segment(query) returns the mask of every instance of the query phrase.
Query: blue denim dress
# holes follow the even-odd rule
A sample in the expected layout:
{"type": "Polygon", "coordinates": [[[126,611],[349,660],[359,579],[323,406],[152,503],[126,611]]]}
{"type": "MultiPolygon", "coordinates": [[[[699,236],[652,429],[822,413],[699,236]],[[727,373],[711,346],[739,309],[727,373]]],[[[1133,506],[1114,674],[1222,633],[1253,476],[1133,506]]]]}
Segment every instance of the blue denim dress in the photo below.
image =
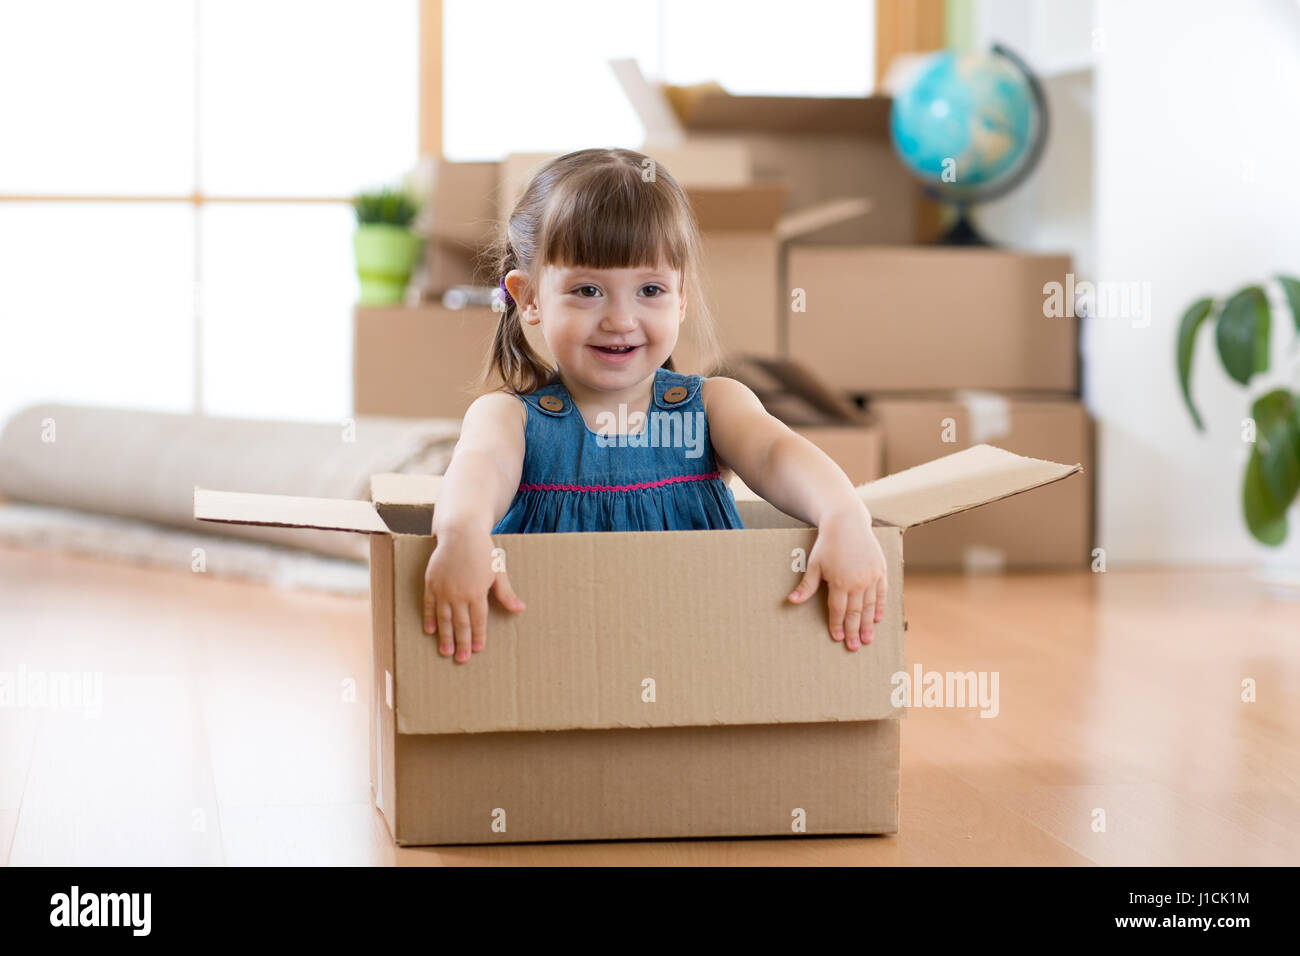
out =
{"type": "MultiPolygon", "coordinates": [[[[734,496],[719,475],[708,431],[701,390],[704,378],[659,368],[654,376],[653,399],[643,427],[634,435],[600,435],[590,430],[564,385],[558,381],[519,398],[527,404],[526,448],[520,485],[508,511],[491,533],[743,529],[734,496]]],[[[610,432],[633,426],[616,422],[610,432]]]]}

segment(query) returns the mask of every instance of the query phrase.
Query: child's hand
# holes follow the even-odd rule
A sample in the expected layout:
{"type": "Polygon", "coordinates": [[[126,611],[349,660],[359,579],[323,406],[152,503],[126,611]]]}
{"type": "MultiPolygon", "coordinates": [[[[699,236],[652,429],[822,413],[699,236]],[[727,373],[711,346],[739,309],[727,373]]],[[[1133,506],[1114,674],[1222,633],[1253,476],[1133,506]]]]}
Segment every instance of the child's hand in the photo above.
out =
{"type": "Polygon", "coordinates": [[[503,607],[516,612],[523,610],[525,606],[515,593],[504,570],[494,572],[492,568],[494,543],[488,533],[455,531],[442,533],[426,568],[423,618],[425,634],[438,635],[440,655],[450,657],[454,648],[456,661],[462,663],[470,659],[471,653],[483,650],[486,641],[487,595],[490,589],[503,607]]]}
{"type": "Polygon", "coordinates": [[[885,558],[865,513],[861,511],[849,511],[836,514],[823,521],[809,557],[807,570],[799,585],[787,598],[794,603],[800,603],[815,595],[823,578],[828,584],[829,630],[834,641],[844,640],[851,651],[872,640],[873,625],[883,619],[887,587],[885,558]]]}

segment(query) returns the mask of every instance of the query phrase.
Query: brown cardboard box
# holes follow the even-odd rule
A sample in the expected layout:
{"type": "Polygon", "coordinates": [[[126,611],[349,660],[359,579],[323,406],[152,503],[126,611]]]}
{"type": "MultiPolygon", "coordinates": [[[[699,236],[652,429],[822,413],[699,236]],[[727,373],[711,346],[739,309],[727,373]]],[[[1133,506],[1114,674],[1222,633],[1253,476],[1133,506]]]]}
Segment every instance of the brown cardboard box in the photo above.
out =
{"type": "Polygon", "coordinates": [[[788,250],[788,288],[796,297],[801,289],[805,311],[793,311],[789,301],[783,313],[789,356],[810,366],[833,387],[864,394],[962,388],[1079,392],[1077,319],[1044,315],[1045,283],[1064,281],[1072,266],[1067,256],[1016,253],[995,248],[795,246],[788,250]]]}
{"type": "Polygon", "coordinates": [[[987,442],[1024,456],[1082,463],[1083,479],[1058,483],[1033,495],[1021,496],[918,528],[908,534],[908,568],[996,571],[1007,569],[1083,568],[1090,564],[1094,539],[1093,469],[1095,430],[1085,408],[1077,399],[1013,397],[964,389],[954,394],[924,398],[873,398],[868,405],[884,432],[885,472],[894,473],[956,449],[987,442]]]}
{"type": "Polygon", "coordinates": [[[686,87],[652,85],[640,72],[633,60],[610,61],[647,134],[642,152],[694,144],[743,146],[748,154],[753,178],[757,180],[781,180],[787,187],[786,214],[845,197],[869,200],[871,214],[827,226],[793,240],[800,243],[907,243],[917,240],[917,210],[922,188],[898,158],[889,139],[890,96],[825,97],[735,96],[713,81],[686,87]]]}
{"type": "Polygon", "coordinates": [[[353,408],[355,414],[429,418],[461,418],[478,393],[477,381],[488,356],[499,315],[491,309],[479,307],[454,310],[431,304],[417,307],[358,308],[354,311],[353,408]]]}
{"type": "Polygon", "coordinates": [[[769,412],[816,445],[839,465],[855,486],[874,480],[883,474],[883,432],[870,415],[827,387],[806,368],[791,360],[769,359],[759,356],[737,356],[729,360],[724,373],[750,387],[769,412]]]}
{"type": "MultiPolygon", "coordinates": [[[[773,295],[779,279],[780,244],[775,231],[785,203],[785,190],[778,185],[758,184],[730,189],[688,190],[703,235],[704,247],[701,278],[722,349],[776,355],[778,343],[778,307],[773,295]]],[[[679,371],[702,374],[711,372],[695,351],[688,330],[683,328],[673,362],[679,371]]],[[[692,321],[688,306],[686,323],[692,321]]]]}
{"type": "Polygon", "coordinates": [[[370,534],[374,650],[371,770],[375,798],[398,844],[506,843],[561,840],[895,832],[898,826],[899,720],[905,712],[893,702],[894,675],[904,671],[903,529],[1068,477],[1081,466],[1026,459],[984,444],[861,487],[892,582],[874,643],[852,654],[827,635],[825,592],[799,606],[784,599],[802,575],[792,560],[810,549],[817,532],[759,500],[740,498],[744,530],[497,535],[493,538],[527,610],[516,616],[490,602],[487,647],[463,666],[441,657],[421,626],[424,572],[435,542],[428,533],[440,478],[376,475],[371,502],[243,494],[195,488],[194,516],[202,520],[343,530],[370,534]]]}
{"type": "Polygon", "coordinates": [[[433,166],[429,208],[423,222],[427,237],[423,273],[415,278],[424,300],[436,300],[446,291],[454,286],[480,283],[488,280],[482,273],[485,265],[476,258],[490,245],[499,226],[497,212],[500,164],[495,162],[475,162],[463,163],[438,160],[433,166]]]}

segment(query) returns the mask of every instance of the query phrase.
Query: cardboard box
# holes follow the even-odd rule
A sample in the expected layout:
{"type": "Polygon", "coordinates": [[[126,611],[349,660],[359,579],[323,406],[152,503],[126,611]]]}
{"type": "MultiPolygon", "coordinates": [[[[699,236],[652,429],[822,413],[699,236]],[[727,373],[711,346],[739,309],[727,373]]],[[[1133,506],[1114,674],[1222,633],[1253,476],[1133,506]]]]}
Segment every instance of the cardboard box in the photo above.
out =
{"type": "Polygon", "coordinates": [[[749,386],[769,412],[816,445],[839,465],[855,486],[877,479],[883,475],[883,431],[868,413],[827,387],[805,367],[791,360],[769,359],[759,356],[736,356],[729,361],[723,373],[749,386]]]}
{"type": "Polygon", "coordinates": [[[744,146],[754,180],[780,180],[787,186],[787,214],[836,200],[859,198],[869,201],[870,215],[827,225],[794,240],[798,242],[833,243],[910,243],[918,238],[917,210],[923,187],[897,158],[889,134],[890,97],[801,97],[732,95],[714,81],[685,87],[654,85],[643,77],[634,60],[613,60],[611,65],[646,130],[642,152],[687,146],[744,146]]]}
{"type": "Polygon", "coordinates": [[[424,267],[414,279],[423,300],[435,302],[446,290],[459,285],[472,285],[491,280],[483,275],[485,265],[478,258],[491,244],[500,225],[497,211],[500,174],[500,164],[495,162],[451,162],[439,159],[431,165],[432,181],[427,185],[429,197],[428,209],[422,212],[419,225],[426,237],[424,267]]]}
{"type": "Polygon", "coordinates": [[[354,312],[353,377],[353,409],[355,414],[427,418],[460,418],[480,391],[476,384],[488,357],[499,314],[489,308],[476,307],[454,310],[431,304],[415,307],[356,308],[354,312]]]}
{"type": "Polygon", "coordinates": [[[904,670],[903,529],[1065,478],[1081,467],[1026,459],[990,446],[979,446],[863,486],[860,493],[872,511],[892,586],[873,643],[852,654],[827,635],[825,592],[797,607],[784,598],[802,576],[791,559],[810,550],[817,532],[758,499],[738,500],[745,530],[494,535],[526,611],[516,616],[490,602],[487,648],[462,666],[442,657],[421,624],[424,571],[435,543],[429,531],[440,478],[375,476],[371,502],[243,494],[195,488],[194,515],[201,520],[343,530],[370,534],[374,644],[371,769],[375,798],[398,844],[512,843],[537,841],[896,832],[898,824],[899,708],[891,701],[893,675],[904,670]]]}
{"type": "Polygon", "coordinates": [[[1045,316],[1045,283],[1064,281],[1071,268],[1068,256],[1018,253],[995,248],[793,246],[788,252],[787,288],[803,291],[805,311],[793,312],[788,303],[783,315],[788,356],[805,363],[836,389],[868,394],[959,388],[1054,391],[1077,395],[1079,385],[1077,319],[1045,316]]]}
{"type": "Polygon", "coordinates": [[[1094,460],[1095,428],[1082,402],[1067,399],[1014,397],[964,389],[954,394],[920,398],[873,398],[868,405],[884,434],[884,466],[887,473],[901,471],[942,454],[986,442],[1025,456],[1082,463],[1083,479],[1058,483],[1033,495],[1021,496],[913,530],[908,536],[907,562],[910,569],[961,569],[970,572],[1040,569],[1075,569],[1089,567],[1095,540],[1092,465],[1094,460]]]}

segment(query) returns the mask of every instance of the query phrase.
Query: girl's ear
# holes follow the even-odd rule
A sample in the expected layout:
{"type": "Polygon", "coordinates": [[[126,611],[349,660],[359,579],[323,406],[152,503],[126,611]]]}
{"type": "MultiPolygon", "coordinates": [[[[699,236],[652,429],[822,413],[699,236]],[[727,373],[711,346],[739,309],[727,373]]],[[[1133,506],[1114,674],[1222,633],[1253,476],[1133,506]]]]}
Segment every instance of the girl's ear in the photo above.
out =
{"type": "Polygon", "coordinates": [[[537,324],[540,320],[535,298],[532,294],[527,274],[518,269],[513,269],[505,275],[506,289],[516,304],[516,310],[520,320],[528,324],[537,324]]]}

